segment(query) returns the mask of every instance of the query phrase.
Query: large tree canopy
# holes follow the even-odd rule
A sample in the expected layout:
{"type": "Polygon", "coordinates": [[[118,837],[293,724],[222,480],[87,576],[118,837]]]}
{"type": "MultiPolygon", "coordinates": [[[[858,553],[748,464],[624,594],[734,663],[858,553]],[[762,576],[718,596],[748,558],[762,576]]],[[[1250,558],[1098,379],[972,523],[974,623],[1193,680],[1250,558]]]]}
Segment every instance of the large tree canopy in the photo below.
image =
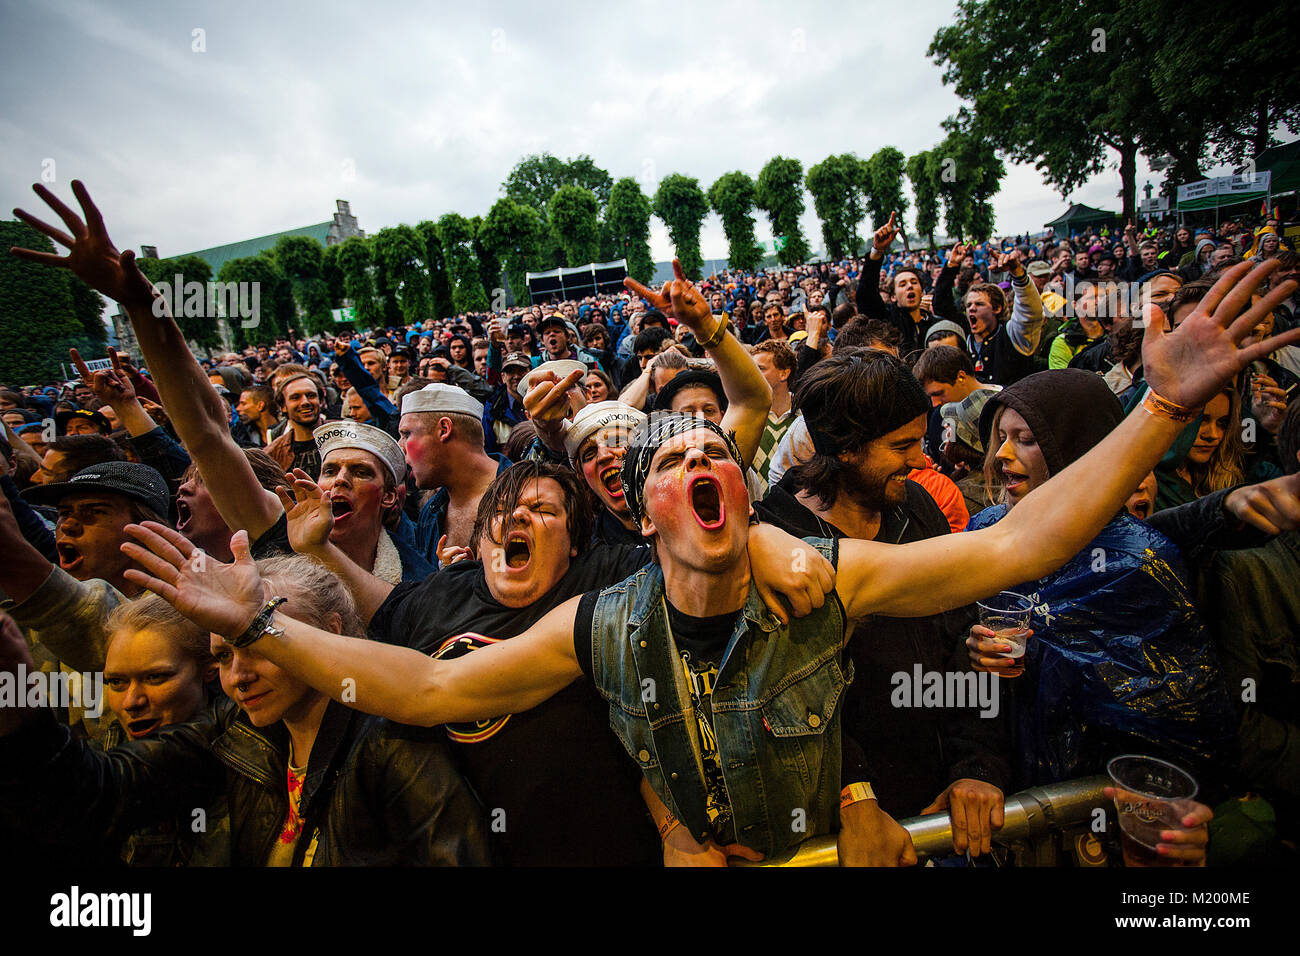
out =
{"type": "Polygon", "coordinates": [[[902,187],[906,166],[906,159],[903,153],[893,146],[885,146],[872,155],[864,165],[864,189],[868,213],[872,222],[886,223],[891,212],[898,211],[900,224],[909,204],[902,187]]]}
{"type": "Polygon", "coordinates": [[[803,167],[798,160],[777,156],[770,160],[761,171],[756,184],[756,204],[767,213],[773,234],[781,248],[776,251],[779,262],[785,265],[802,264],[811,253],[798,221],[806,207],[802,196],[803,180],[803,167]]]}
{"type": "Polygon", "coordinates": [[[928,246],[933,247],[935,233],[939,220],[939,192],[938,187],[940,172],[934,151],[923,151],[908,158],[906,165],[906,171],[911,184],[916,203],[916,212],[915,223],[918,234],[926,238],[928,246]]]}
{"type": "Polygon", "coordinates": [[[154,284],[164,283],[173,290],[172,307],[176,321],[186,339],[195,345],[204,348],[213,348],[219,346],[221,342],[218,317],[209,314],[206,292],[207,285],[213,278],[212,269],[207,261],[192,255],[164,259],[142,258],[137,257],[137,263],[143,274],[154,284]],[[187,314],[185,309],[177,307],[176,298],[182,291],[175,288],[178,275],[182,277],[180,281],[183,286],[195,281],[205,287],[202,315],[187,314]]]}
{"type": "Polygon", "coordinates": [[[372,273],[374,266],[371,253],[371,241],[358,237],[351,237],[335,248],[339,250],[337,255],[338,265],[343,277],[344,298],[350,301],[356,312],[357,320],[361,328],[370,329],[380,322],[382,314],[376,295],[375,285],[372,273]]]}
{"type": "Polygon", "coordinates": [[[701,278],[703,262],[699,244],[699,234],[702,223],[709,210],[709,203],[699,185],[697,179],[674,173],[663,178],[652,202],[654,214],[664,222],[686,275],[693,280],[701,278]]]}
{"type": "Polygon", "coordinates": [[[561,248],[564,260],[563,265],[574,266],[584,265],[597,260],[599,249],[599,228],[597,220],[597,199],[590,190],[576,185],[566,185],[559,188],[551,198],[547,207],[548,222],[552,236],[561,248]]]}
{"type": "MultiPolygon", "coordinates": [[[[968,104],[944,125],[986,140],[1015,160],[1034,164],[1063,197],[1103,169],[1108,158],[1117,162],[1121,180],[1124,217],[1133,218],[1136,204],[1136,155],[1140,151],[1149,156],[1171,154],[1183,176],[1197,176],[1205,145],[1205,110],[1201,102],[1191,111],[1184,81],[1190,78],[1179,66],[1170,81],[1177,84],[1177,94],[1162,99],[1153,91],[1153,67],[1168,48],[1169,27],[1178,21],[1222,20],[1217,9],[1200,18],[1181,5],[1173,17],[1147,22],[1141,0],[1095,0],[1082,7],[1045,0],[1008,0],[998,3],[959,0],[954,24],[937,31],[928,53],[945,69],[943,77],[968,104]]],[[[1215,64],[1214,75],[1223,71],[1223,64],[1215,64]]],[[[1242,68],[1253,73],[1253,63],[1242,68]]]]}
{"type": "Polygon", "coordinates": [[[650,200],[645,196],[638,182],[629,176],[616,181],[611,191],[606,218],[612,236],[615,255],[626,259],[629,275],[643,283],[650,283],[654,273],[654,263],[649,250],[649,222],[652,212],[650,200]]]}
{"type": "Polygon", "coordinates": [[[521,204],[507,196],[496,201],[483,221],[478,237],[480,243],[503,263],[510,287],[517,301],[524,301],[527,294],[526,275],[537,264],[544,227],[542,218],[533,207],[521,204]]]}
{"type": "Polygon", "coordinates": [[[753,215],[756,198],[756,187],[751,177],[740,171],[733,171],[724,174],[715,181],[708,191],[709,204],[721,219],[729,247],[728,263],[731,268],[754,269],[762,258],[763,252],[755,237],[755,219],[753,215]]]}
{"type": "Polygon", "coordinates": [[[328,287],[322,276],[323,248],[317,239],[303,236],[285,236],[278,240],[273,251],[279,270],[289,281],[300,319],[299,328],[308,338],[332,327],[328,287]]]}
{"type": "Polygon", "coordinates": [[[830,157],[808,169],[806,185],[813,198],[815,210],[821,222],[823,238],[828,256],[838,259],[856,252],[858,225],[865,214],[864,193],[868,172],[864,163],[854,155],[848,153],[830,157]]]}
{"type": "Polygon", "coordinates": [[[451,285],[453,307],[456,313],[487,311],[488,300],[473,246],[475,235],[471,221],[456,213],[447,213],[437,221],[437,232],[451,285]]]}
{"type": "Polygon", "coordinates": [[[87,349],[83,354],[96,356],[98,351],[89,349],[85,326],[77,314],[68,271],[28,262],[8,254],[10,245],[46,252],[59,252],[48,238],[20,221],[0,221],[0,297],[0,383],[9,386],[20,386],[55,381],[61,377],[60,363],[68,363],[68,348],[87,349]]]}

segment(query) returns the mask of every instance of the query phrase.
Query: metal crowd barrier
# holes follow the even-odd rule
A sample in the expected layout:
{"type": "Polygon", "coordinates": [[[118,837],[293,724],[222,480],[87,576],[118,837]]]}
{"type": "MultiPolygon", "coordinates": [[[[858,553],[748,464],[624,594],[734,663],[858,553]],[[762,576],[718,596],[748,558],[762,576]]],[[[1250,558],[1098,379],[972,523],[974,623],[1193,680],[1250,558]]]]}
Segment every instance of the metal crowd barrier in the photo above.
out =
{"type": "MultiPolygon", "coordinates": [[[[1032,841],[1071,827],[1087,825],[1094,809],[1111,805],[1102,790],[1111,783],[1106,776],[1093,776],[1042,787],[1030,788],[1007,797],[1004,804],[1004,826],[993,834],[994,842],[1003,845],[1013,841],[1032,841]]],[[[953,852],[950,816],[945,811],[898,821],[910,834],[919,863],[930,857],[949,855],[953,852]]],[[[833,834],[807,840],[791,856],[755,863],[735,859],[732,865],[748,866],[832,867],[838,865],[837,841],[833,834]]]]}

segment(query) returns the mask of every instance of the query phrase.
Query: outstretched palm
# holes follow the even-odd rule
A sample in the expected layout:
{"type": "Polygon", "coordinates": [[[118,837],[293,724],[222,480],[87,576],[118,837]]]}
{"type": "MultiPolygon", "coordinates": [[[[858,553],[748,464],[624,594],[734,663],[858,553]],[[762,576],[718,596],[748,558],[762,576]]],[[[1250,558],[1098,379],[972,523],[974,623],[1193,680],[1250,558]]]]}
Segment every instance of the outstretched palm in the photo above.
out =
{"type": "Polygon", "coordinates": [[[40,184],[34,184],[33,189],[60,217],[70,232],[66,233],[20,209],[13,210],[17,217],[46,236],[69,249],[68,256],[11,246],[10,252],[16,256],[36,263],[69,269],[88,285],[112,299],[126,305],[150,303],[153,297],[152,286],[136,265],[133,251],[119,252],[108,235],[101,215],[82,183],[75,179],[71,185],[85,216],[85,222],[49,190],[40,184]]]}
{"type": "Polygon", "coordinates": [[[286,512],[288,537],[294,551],[309,555],[324,547],[334,526],[334,518],[330,500],[304,470],[295,469],[292,474],[294,489],[292,494],[282,487],[276,489],[286,512]]]}
{"type": "Polygon", "coordinates": [[[224,564],[198,550],[178,532],[154,522],[146,522],[141,525],[127,525],[125,531],[134,540],[121,545],[122,551],[145,570],[130,568],[123,573],[127,579],[162,597],[184,616],[209,631],[229,637],[240,635],[250,624],[264,604],[262,579],[250,554],[247,533],[239,530],[230,541],[234,563],[224,564]]]}
{"type": "Polygon", "coordinates": [[[1268,294],[1252,305],[1252,294],[1279,263],[1271,259],[1254,266],[1245,262],[1228,269],[1173,333],[1165,330],[1166,318],[1159,306],[1147,305],[1145,316],[1145,331],[1142,350],[1144,375],[1151,388],[1164,398],[1188,408],[1200,408],[1214,396],[1220,387],[1252,362],[1285,345],[1300,342],[1300,327],[1243,348],[1241,344],[1267,314],[1296,291],[1297,283],[1290,280],[1277,284],[1268,294]]]}

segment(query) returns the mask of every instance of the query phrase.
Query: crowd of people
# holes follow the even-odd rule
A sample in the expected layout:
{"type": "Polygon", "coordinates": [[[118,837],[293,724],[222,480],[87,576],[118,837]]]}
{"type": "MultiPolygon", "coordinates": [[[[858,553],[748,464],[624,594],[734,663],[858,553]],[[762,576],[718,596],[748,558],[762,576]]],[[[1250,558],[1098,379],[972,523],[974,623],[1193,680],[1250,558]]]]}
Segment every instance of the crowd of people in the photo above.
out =
{"type": "MultiPolygon", "coordinates": [[[[199,359],[133,259],[116,249],[84,185],[73,183],[80,213],[37,185],[62,227],[18,213],[67,252],[11,252],[73,273],[124,307],[140,348],[93,369],[74,351],[78,382],[1,386],[0,673],[58,688],[57,675],[103,676],[103,700],[0,698],[0,839],[33,859],[140,865],[708,865],[784,857],[809,838],[834,837],[843,865],[916,864],[903,818],[941,812],[951,819],[953,862],[997,858],[1008,794],[1104,773],[1111,757],[1135,752],[1169,760],[1199,781],[1197,800],[1151,852],[1174,864],[1294,862],[1300,831],[1300,303],[1297,263],[1277,224],[998,240],[900,252],[896,218],[877,229],[862,259],[686,278],[589,297],[292,340],[199,359]],[[1024,656],[980,621],[976,603],[1005,590],[1032,602],[1024,656]],[[899,678],[932,673],[986,682],[994,702],[899,695],[899,678]]],[[[1102,832],[1097,845],[1119,865],[1118,833],[1102,832]]]]}

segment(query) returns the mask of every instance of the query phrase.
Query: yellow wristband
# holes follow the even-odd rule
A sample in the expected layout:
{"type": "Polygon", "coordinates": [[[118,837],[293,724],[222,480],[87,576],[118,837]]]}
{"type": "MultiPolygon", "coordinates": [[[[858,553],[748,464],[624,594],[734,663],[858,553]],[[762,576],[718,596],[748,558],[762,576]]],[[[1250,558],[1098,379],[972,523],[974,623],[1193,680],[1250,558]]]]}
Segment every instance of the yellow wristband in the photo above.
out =
{"type": "Polygon", "coordinates": [[[1164,418],[1178,424],[1185,424],[1191,421],[1199,410],[1182,406],[1167,400],[1149,388],[1142,402],[1142,408],[1154,417],[1164,418]]]}
{"type": "Polygon", "coordinates": [[[728,323],[725,318],[721,318],[714,332],[705,340],[697,340],[697,344],[701,347],[707,349],[715,347],[722,341],[726,334],[728,323]]]}
{"type": "Polygon", "coordinates": [[[840,810],[842,810],[852,804],[866,800],[877,800],[876,796],[870,784],[865,782],[858,782],[845,786],[841,792],[840,810]]]}

